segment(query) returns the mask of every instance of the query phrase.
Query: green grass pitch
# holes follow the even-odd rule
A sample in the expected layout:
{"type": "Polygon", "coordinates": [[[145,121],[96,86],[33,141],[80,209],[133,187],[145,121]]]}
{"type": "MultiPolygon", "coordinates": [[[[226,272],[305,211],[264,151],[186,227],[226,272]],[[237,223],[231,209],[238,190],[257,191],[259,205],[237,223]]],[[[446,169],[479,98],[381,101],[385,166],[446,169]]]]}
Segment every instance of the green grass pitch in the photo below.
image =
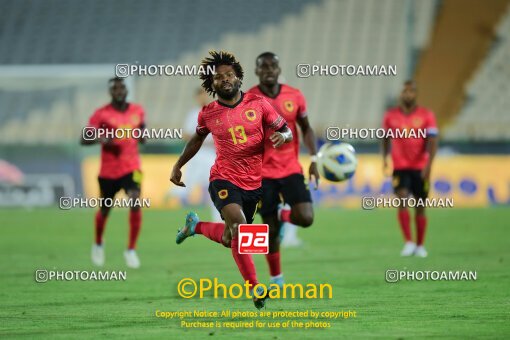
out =
{"type": "MultiPolygon", "coordinates": [[[[176,290],[177,282],[184,277],[201,278],[217,277],[223,284],[240,283],[240,277],[229,250],[200,236],[189,239],[179,246],[174,243],[175,232],[183,220],[185,211],[161,211],[148,209],[144,211],[142,232],[138,249],[142,264],[140,270],[128,270],[126,282],[58,281],[35,283],[34,276],[35,269],[80,270],[93,270],[89,257],[92,240],[93,210],[60,211],[56,209],[0,210],[1,231],[0,240],[0,270],[1,284],[0,337],[86,338],[107,337],[140,338],[175,338],[188,339],[208,337],[281,339],[296,338],[364,338],[373,337],[396,338],[438,337],[455,338],[508,338],[510,334],[510,275],[509,208],[477,209],[443,209],[429,210],[429,228],[427,236],[428,259],[398,257],[402,242],[393,210],[364,211],[323,209],[317,211],[315,224],[309,230],[299,230],[307,245],[299,249],[284,249],[282,255],[283,269],[287,282],[316,283],[330,283],[334,289],[332,299],[316,300],[287,299],[268,301],[267,311],[313,310],[318,311],[357,311],[357,317],[332,321],[330,329],[181,329],[179,320],[155,318],[155,310],[170,311],[202,310],[213,311],[230,310],[255,311],[251,301],[243,299],[185,299],[178,297],[176,290]],[[478,281],[424,281],[385,283],[385,272],[389,269],[425,270],[477,270],[478,281]]],[[[122,254],[127,240],[127,210],[116,210],[110,217],[105,236],[106,270],[125,270],[122,254]]],[[[255,257],[260,280],[267,283],[269,270],[262,255],[255,257]]]]}

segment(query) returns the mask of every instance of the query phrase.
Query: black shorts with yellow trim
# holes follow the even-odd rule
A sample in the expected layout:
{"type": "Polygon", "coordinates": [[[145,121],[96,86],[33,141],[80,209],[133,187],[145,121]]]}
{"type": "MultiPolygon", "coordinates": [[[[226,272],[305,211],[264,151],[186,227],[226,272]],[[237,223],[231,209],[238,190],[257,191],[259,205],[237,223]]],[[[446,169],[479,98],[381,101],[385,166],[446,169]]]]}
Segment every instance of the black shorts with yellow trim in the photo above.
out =
{"type": "Polygon", "coordinates": [[[260,188],[253,190],[246,190],[241,188],[226,180],[217,179],[210,182],[209,189],[210,196],[217,210],[221,213],[222,208],[228,204],[235,203],[241,206],[248,224],[253,222],[262,194],[262,189],[260,188]]]}
{"type": "Polygon", "coordinates": [[[420,198],[424,199],[428,197],[429,187],[429,182],[422,179],[421,174],[421,170],[409,169],[411,170],[394,170],[393,173],[392,185],[394,189],[395,193],[403,188],[407,189],[415,198],[420,198]]]}
{"type": "Polygon", "coordinates": [[[100,187],[101,197],[106,198],[114,198],[117,192],[123,189],[127,193],[132,190],[136,190],[140,191],[141,186],[142,174],[138,169],[134,171],[116,179],[111,179],[98,177],[99,187],[100,187]]]}
{"type": "Polygon", "coordinates": [[[292,206],[299,203],[312,202],[311,195],[308,184],[303,175],[304,174],[293,174],[283,178],[275,179],[264,178],[262,181],[262,202],[259,213],[263,216],[267,216],[276,213],[278,208],[279,203],[283,202],[292,206]]]}

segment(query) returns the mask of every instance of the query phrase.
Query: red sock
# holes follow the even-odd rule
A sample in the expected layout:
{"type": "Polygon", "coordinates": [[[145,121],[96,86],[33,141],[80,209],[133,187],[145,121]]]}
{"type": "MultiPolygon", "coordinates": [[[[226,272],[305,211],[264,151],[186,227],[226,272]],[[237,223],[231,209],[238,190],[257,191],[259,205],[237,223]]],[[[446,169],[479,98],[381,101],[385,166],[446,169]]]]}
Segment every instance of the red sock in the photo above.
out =
{"type": "Polygon", "coordinates": [[[282,222],[287,222],[291,223],[291,217],[290,219],[291,211],[292,210],[282,210],[280,214],[280,218],[282,222]]]}
{"type": "Polygon", "coordinates": [[[280,252],[270,253],[266,254],[266,259],[268,263],[271,277],[272,276],[276,276],[281,274],[281,273],[281,272],[280,252]]]}
{"type": "Polygon", "coordinates": [[[426,228],[427,224],[427,219],[425,215],[417,215],[416,214],[415,219],[417,234],[417,245],[423,245],[424,241],[426,228]]]}
{"type": "Polygon", "coordinates": [[[258,283],[256,275],[256,271],[252,256],[251,254],[239,254],[238,249],[238,237],[236,237],[231,240],[231,248],[232,254],[240,272],[244,280],[249,282],[252,288],[258,283]]]}
{"type": "Polygon", "coordinates": [[[129,214],[129,226],[130,224],[129,242],[128,249],[135,249],[136,245],[136,242],[140,231],[141,225],[141,219],[142,215],[141,210],[131,210],[129,214]]]}
{"type": "Polygon", "coordinates": [[[410,218],[409,211],[406,209],[401,209],[403,210],[398,210],[398,218],[402,232],[406,242],[412,241],[410,225],[410,218]]]}
{"type": "Polygon", "coordinates": [[[101,245],[102,243],[102,238],[107,218],[102,215],[100,210],[96,212],[95,219],[95,241],[97,245],[101,245]]]}
{"type": "Polygon", "coordinates": [[[225,223],[203,222],[198,222],[195,228],[195,233],[197,234],[201,234],[210,239],[218,243],[222,244],[222,238],[225,227],[225,223]]]}

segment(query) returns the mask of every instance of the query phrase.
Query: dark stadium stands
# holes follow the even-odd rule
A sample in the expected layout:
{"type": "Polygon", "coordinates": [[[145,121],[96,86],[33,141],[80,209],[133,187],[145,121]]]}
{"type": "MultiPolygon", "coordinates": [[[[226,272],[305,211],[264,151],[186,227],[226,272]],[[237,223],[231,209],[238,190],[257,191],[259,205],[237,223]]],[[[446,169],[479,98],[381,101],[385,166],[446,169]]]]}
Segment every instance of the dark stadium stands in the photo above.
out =
{"type": "MultiPolygon", "coordinates": [[[[104,83],[113,73],[113,65],[118,63],[197,64],[209,49],[225,49],[234,52],[245,68],[244,89],[255,84],[254,59],[261,52],[271,50],[280,55],[282,62],[282,79],[291,85],[300,88],[307,97],[311,122],[320,131],[331,125],[358,127],[378,127],[384,110],[394,99],[403,81],[412,75],[416,52],[425,46],[434,17],[437,1],[375,0],[298,0],[290,2],[263,0],[244,2],[242,7],[231,1],[160,1],[76,1],[52,0],[41,2],[33,0],[4,0],[0,14],[0,45],[5,53],[0,53],[0,97],[12,99],[0,101],[0,110],[4,132],[0,131],[0,142],[23,142],[18,129],[34,130],[34,140],[43,143],[54,143],[53,131],[38,129],[35,124],[49,116],[62,122],[58,129],[65,132],[61,141],[73,142],[94,108],[103,104],[106,97],[104,83]],[[94,78],[94,86],[83,87],[80,80],[86,78],[87,70],[65,80],[65,71],[43,79],[60,93],[41,100],[38,88],[30,77],[3,77],[7,69],[20,65],[34,65],[34,71],[47,75],[46,65],[95,65],[111,67],[111,72],[94,78]],[[303,64],[397,65],[397,76],[375,77],[337,77],[329,76],[302,78],[296,77],[296,65],[303,64]],[[11,86],[19,81],[26,81],[22,87],[11,86]],[[225,21],[231,29],[219,31],[218,27],[225,27],[225,21]],[[23,104],[13,108],[18,99],[23,98],[23,104]],[[205,12],[210,21],[202,21],[205,12]]],[[[194,77],[145,77],[134,78],[130,88],[133,100],[145,105],[149,125],[157,127],[180,127],[192,103],[192,93],[200,82],[194,77]]]]}

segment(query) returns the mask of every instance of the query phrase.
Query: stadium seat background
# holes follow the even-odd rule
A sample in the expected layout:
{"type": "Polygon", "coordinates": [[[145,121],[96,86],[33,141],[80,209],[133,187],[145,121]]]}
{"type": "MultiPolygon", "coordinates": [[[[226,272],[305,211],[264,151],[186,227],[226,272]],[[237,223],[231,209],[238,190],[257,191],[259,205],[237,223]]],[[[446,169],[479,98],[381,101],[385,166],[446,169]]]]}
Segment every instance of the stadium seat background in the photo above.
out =
{"type": "MultiPolygon", "coordinates": [[[[32,0],[2,1],[0,45],[10,52],[0,54],[0,65],[114,64],[118,63],[197,64],[209,49],[226,49],[236,54],[245,68],[244,90],[255,84],[254,59],[259,53],[270,50],[280,55],[282,62],[282,80],[302,90],[308,100],[311,123],[318,129],[347,124],[353,127],[378,127],[385,108],[393,102],[403,80],[411,76],[417,51],[426,45],[438,1],[374,0],[299,0],[290,2],[262,0],[247,2],[237,7],[227,0],[211,1],[106,1],[94,0],[84,2],[53,0],[42,2],[32,0]],[[396,64],[398,75],[394,77],[314,77],[305,79],[296,77],[296,64],[396,64]],[[209,21],[200,20],[207,14],[209,21]]],[[[39,143],[50,144],[75,141],[93,108],[102,105],[107,98],[104,87],[96,81],[87,85],[85,80],[78,86],[52,90],[38,89],[20,92],[7,84],[0,84],[0,142],[39,143]],[[40,129],[41,123],[49,119],[58,123],[47,129],[40,129]],[[30,131],[30,138],[23,138],[21,131],[30,131]]],[[[192,94],[200,83],[195,77],[140,77],[134,80],[134,100],[143,104],[147,111],[148,125],[158,127],[180,127],[192,103],[192,94]]]]}

